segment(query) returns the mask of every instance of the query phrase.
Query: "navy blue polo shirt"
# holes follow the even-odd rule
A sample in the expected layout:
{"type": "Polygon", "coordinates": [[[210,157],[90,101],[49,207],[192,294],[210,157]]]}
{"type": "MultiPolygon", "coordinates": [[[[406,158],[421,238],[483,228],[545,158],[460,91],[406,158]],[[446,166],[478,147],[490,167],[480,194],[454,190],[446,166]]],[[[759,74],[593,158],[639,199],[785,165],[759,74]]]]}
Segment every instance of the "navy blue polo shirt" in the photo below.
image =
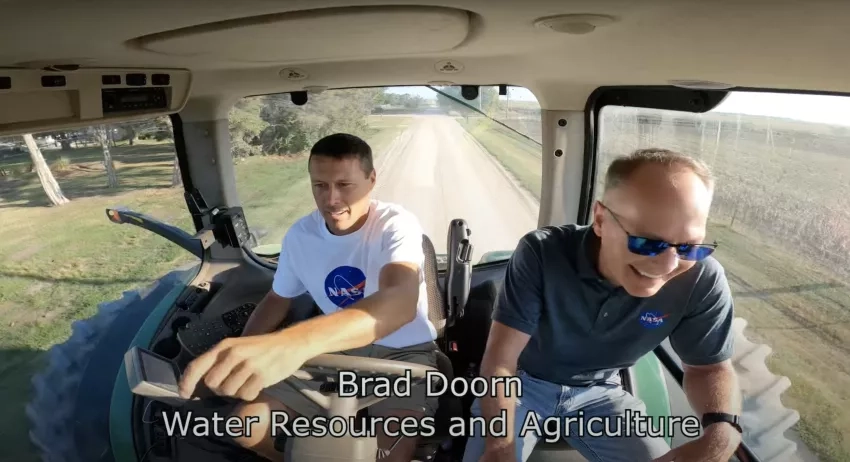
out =
{"type": "Polygon", "coordinates": [[[630,367],[669,336],[672,346],[683,362],[690,365],[707,365],[728,359],[732,353],[733,300],[722,266],[713,256],[698,262],[692,268],[669,281],[652,297],[635,297],[604,279],[596,270],[595,257],[599,240],[590,226],[565,225],[544,227],[526,234],[520,241],[508,264],[504,283],[497,300],[493,316],[494,320],[530,335],[530,339],[519,358],[518,367],[535,377],[561,385],[585,386],[607,380],[623,368],[630,367]]]}

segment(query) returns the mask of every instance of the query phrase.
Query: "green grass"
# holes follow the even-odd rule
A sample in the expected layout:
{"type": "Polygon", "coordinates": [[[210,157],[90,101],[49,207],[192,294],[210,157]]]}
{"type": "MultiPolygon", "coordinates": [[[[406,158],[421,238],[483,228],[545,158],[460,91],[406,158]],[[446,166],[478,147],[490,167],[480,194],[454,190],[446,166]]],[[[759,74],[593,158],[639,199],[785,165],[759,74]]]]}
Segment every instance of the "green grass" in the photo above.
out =
{"type": "MultiPolygon", "coordinates": [[[[44,150],[47,163],[55,166],[63,157],[69,160],[68,168],[55,175],[64,193],[72,202],[60,207],[49,207],[35,173],[18,174],[0,179],[0,284],[0,390],[7,404],[0,422],[0,445],[6,458],[21,462],[35,462],[37,458],[30,444],[24,407],[30,398],[30,377],[43,366],[43,353],[52,345],[63,342],[71,334],[71,322],[94,315],[98,303],[119,298],[123,291],[147,285],[171,270],[196,259],[181,248],[149,232],[133,226],[112,224],[106,219],[105,208],[123,204],[194,233],[182,196],[182,187],[171,188],[174,148],[170,143],[138,143],[134,146],[121,145],[112,149],[121,185],[117,190],[105,189],[105,173],[97,165],[103,156],[99,148],[82,148],[64,152],[44,150]]],[[[306,157],[252,157],[236,163],[237,187],[250,226],[267,229],[269,233],[264,242],[278,242],[292,221],[314,208],[306,168],[306,157]]],[[[369,141],[377,157],[410,122],[410,117],[370,117],[369,141]]],[[[0,166],[8,171],[27,168],[29,158],[7,158],[0,166]]]]}
{"type": "Polygon", "coordinates": [[[41,187],[34,173],[0,181],[0,290],[0,389],[8,404],[0,424],[0,444],[11,461],[36,461],[28,442],[28,425],[23,408],[29,398],[30,378],[43,364],[42,351],[70,336],[72,321],[93,316],[98,303],[119,298],[122,291],[147,284],[177,266],[194,258],[177,246],[139,228],[112,224],[106,220],[105,208],[119,204],[153,215],[188,230],[190,221],[182,201],[182,190],[170,187],[174,148],[169,144],[123,147],[114,148],[122,186],[115,191],[105,191],[105,172],[82,169],[98,161],[93,149],[79,149],[64,153],[45,151],[45,158],[50,163],[65,155],[71,160],[71,170],[57,173],[57,180],[71,202],[61,207],[47,207],[41,187]]]}
{"type": "Polygon", "coordinates": [[[540,200],[542,177],[541,173],[542,157],[542,150],[540,146],[527,139],[520,136],[508,129],[482,118],[457,118],[458,122],[488,151],[511,173],[515,176],[521,185],[527,189],[536,199],[540,200]]]}

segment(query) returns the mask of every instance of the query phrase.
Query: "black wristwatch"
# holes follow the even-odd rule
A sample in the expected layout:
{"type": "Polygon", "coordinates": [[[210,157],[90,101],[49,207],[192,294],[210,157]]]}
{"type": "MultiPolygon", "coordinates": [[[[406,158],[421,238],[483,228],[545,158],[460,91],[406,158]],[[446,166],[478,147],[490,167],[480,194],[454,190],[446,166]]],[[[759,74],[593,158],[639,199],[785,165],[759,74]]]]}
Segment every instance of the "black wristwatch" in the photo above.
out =
{"type": "Polygon", "coordinates": [[[743,430],[739,423],[740,419],[739,416],[731,414],[725,413],[705,413],[702,418],[702,424],[703,428],[705,428],[712,424],[721,422],[725,422],[730,424],[737,430],[742,434],[743,430]]]}

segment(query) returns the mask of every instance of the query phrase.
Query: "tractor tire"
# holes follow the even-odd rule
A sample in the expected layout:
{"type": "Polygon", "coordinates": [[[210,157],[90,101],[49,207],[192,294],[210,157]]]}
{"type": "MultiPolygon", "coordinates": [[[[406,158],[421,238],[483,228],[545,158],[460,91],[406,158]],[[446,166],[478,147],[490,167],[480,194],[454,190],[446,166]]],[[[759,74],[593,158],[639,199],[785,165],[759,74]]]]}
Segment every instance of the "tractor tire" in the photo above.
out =
{"type": "Polygon", "coordinates": [[[744,441],[756,456],[763,462],[782,462],[795,460],[794,456],[797,450],[797,444],[786,437],[784,433],[795,425],[800,417],[799,412],[785,408],[781,401],[781,396],[792,384],[787,377],[774,375],[767,367],[766,360],[772,351],[767,345],[753,343],[743,334],[748,322],[742,318],[734,318],[733,325],[735,340],[735,349],[732,360],[737,373],[742,395],[743,405],[741,423],[744,433],[743,437],[744,441]]]}
{"type": "Polygon", "coordinates": [[[46,368],[32,378],[32,399],[25,408],[30,423],[30,438],[42,462],[113,462],[109,428],[109,414],[113,387],[125,353],[138,330],[158,303],[178,285],[185,285],[192,270],[184,268],[169,273],[146,288],[124,292],[121,299],[99,304],[97,313],[90,318],[73,322],[71,335],[66,342],[52,346],[46,353],[46,368]]]}

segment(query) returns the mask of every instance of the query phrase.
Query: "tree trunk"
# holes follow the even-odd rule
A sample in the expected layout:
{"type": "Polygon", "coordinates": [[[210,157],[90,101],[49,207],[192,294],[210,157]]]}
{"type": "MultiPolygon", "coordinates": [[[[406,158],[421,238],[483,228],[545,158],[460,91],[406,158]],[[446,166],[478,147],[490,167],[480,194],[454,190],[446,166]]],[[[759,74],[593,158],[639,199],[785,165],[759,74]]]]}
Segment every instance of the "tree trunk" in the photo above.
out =
{"type": "Polygon", "coordinates": [[[176,154],[175,155],[173,165],[172,183],[172,187],[176,187],[182,185],[182,180],[181,173],[178,160],[176,154]]]}
{"type": "Polygon", "coordinates": [[[107,184],[108,188],[118,188],[118,181],[110,151],[109,138],[106,127],[102,125],[97,128],[97,134],[102,148],[104,159],[104,164],[107,175],[107,184]]]}
{"type": "Polygon", "coordinates": [[[31,160],[43,188],[50,201],[55,205],[62,205],[70,202],[64,195],[55,179],[33,137],[32,134],[25,134],[23,137],[30,153],[31,160]]]}

